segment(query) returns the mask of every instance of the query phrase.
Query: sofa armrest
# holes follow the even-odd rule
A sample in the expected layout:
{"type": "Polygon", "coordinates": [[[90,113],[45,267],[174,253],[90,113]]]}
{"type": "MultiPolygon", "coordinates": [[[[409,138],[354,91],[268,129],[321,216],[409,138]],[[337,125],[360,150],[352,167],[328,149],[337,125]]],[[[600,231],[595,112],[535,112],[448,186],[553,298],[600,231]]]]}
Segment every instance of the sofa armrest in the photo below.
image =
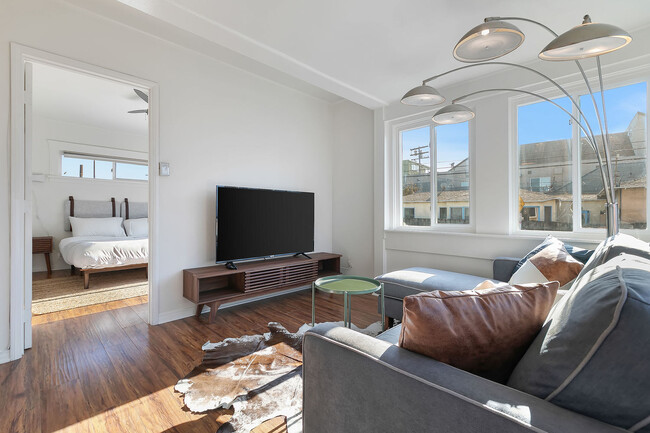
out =
{"type": "Polygon", "coordinates": [[[521,259],[517,258],[505,257],[497,257],[493,262],[493,279],[505,282],[509,281],[514,272],[514,270],[517,264],[521,259]]]}
{"type": "Polygon", "coordinates": [[[308,433],[331,432],[386,432],[409,431],[446,432],[553,432],[588,431],[593,433],[618,432],[622,430],[561,408],[538,398],[476,376],[434,360],[351,330],[333,325],[320,325],[306,333],[303,342],[303,398],[303,430],[308,433]]]}

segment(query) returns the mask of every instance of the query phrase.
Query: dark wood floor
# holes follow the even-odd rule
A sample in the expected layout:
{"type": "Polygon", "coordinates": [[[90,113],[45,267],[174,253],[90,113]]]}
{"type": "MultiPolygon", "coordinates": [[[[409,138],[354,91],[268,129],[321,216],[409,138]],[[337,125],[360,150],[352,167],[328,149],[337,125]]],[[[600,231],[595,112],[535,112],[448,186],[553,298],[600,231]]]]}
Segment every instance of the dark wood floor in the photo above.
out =
{"type": "MultiPolygon", "coordinates": [[[[131,299],[38,316],[33,319],[33,346],[22,359],[0,366],[0,432],[32,433],[69,432],[198,432],[215,433],[223,418],[214,413],[195,415],[183,408],[182,398],[173,390],[174,385],[201,361],[201,345],[209,340],[215,342],[225,338],[265,332],[268,321],[279,321],[292,333],[311,319],[311,295],[309,290],[219,311],[215,324],[207,324],[205,313],[200,319],[190,318],[151,327],[146,322],[147,306],[145,297],[131,299]]],[[[378,319],[375,296],[353,296],[353,322],[363,328],[378,319]]],[[[343,318],[342,297],[318,293],[317,302],[317,322],[337,321],[343,318]]],[[[262,430],[276,433],[283,430],[271,421],[262,430]]]]}

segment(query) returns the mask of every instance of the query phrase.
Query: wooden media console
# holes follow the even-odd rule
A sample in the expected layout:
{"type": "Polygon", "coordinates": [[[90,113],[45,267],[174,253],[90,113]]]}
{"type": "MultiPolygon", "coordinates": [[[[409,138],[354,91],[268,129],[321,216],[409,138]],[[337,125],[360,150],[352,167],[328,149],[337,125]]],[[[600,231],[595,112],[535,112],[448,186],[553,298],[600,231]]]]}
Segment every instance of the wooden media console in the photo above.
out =
{"type": "Polygon", "coordinates": [[[183,296],[193,302],[197,304],[197,318],[201,313],[204,305],[210,306],[209,323],[213,323],[219,306],[224,303],[254,298],[265,295],[311,284],[315,280],[324,276],[340,274],[340,254],[324,253],[312,253],[311,258],[297,257],[289,257],[250,262],[245,262],[237,264],[238,269],[228,269],[223,265],[219,265],[183,270],[183,296]]]}

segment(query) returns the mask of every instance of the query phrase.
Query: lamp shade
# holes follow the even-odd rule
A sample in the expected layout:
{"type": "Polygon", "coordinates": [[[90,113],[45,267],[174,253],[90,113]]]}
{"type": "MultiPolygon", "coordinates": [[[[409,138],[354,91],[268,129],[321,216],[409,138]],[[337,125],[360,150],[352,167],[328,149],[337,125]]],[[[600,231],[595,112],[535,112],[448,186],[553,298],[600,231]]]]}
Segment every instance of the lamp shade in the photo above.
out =
{"type": "Polygon", "coordinates": [[[426,85],[421,85],[412,89],[405,94],[401,100],[401,102],[407,105],[420,106],[436,105],[444,102],[445,98],[434,88],[426,85]]]}
{"type": "Polygon", "coordinates": [[[486,61],[498,58],[513,51],[523,43],[525,37],[519,28],[509,23],[502,21],[495,20],[483,23],[473,28],[463,36],[454,48],[453,54],[456,59],[460,61],[470,63],[486,61]]]}
{"type": "Polygon", "coordinates": [[[461,123],[470,120],[475,117],[475,113],[467,107],[461,104],[451,104],[442,108],[435,113],[432,118],[433,121],[439,124],[452,124],[461,123]]]}
{"type": "Polygon", "coordinates": [[[600,23],[592,23],[586,18],[586,22],[558,36],[540,52],[539,58],[543,60],[556,61],[575,60],[597,56],[617,50],[625,46],[631,42],[632,38],[627,32],[620,28],[612,25],[600,23]]]}

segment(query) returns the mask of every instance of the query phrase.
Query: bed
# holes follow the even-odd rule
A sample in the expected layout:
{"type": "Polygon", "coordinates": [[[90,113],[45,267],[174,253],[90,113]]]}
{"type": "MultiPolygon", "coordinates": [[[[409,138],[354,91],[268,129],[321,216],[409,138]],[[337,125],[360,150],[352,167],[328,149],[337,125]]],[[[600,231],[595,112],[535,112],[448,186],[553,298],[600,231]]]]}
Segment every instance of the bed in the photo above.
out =
{"type": "MultiPolygon", "coordinates": [[[[90,281],[90,274],[94,273],[148,267],[148,239],[145,226],[144,231],[131,236],[122,235],[106,236],[75,236],[74,231],[72,236],[61,240],[59,244],[59,250],[63,259],[70,265],[73,274],[79,269],[84,279],[84,288],[88,290],[90,281]]],[[[71,216],[76,224],[82,218],[97,218],[106,219],[117,218],[127,226],[129,222],[133,223],[137,221],[141,224],[147,216],[148,207],[146,203],[130,202],[126,199],[120,204],[118,217],[118,211],[114,198],[109,201],[100,201],[76,200],[71,196],[64,206],[65,215],[64,222],[66,231],[72,231],[71,216]]]]}

